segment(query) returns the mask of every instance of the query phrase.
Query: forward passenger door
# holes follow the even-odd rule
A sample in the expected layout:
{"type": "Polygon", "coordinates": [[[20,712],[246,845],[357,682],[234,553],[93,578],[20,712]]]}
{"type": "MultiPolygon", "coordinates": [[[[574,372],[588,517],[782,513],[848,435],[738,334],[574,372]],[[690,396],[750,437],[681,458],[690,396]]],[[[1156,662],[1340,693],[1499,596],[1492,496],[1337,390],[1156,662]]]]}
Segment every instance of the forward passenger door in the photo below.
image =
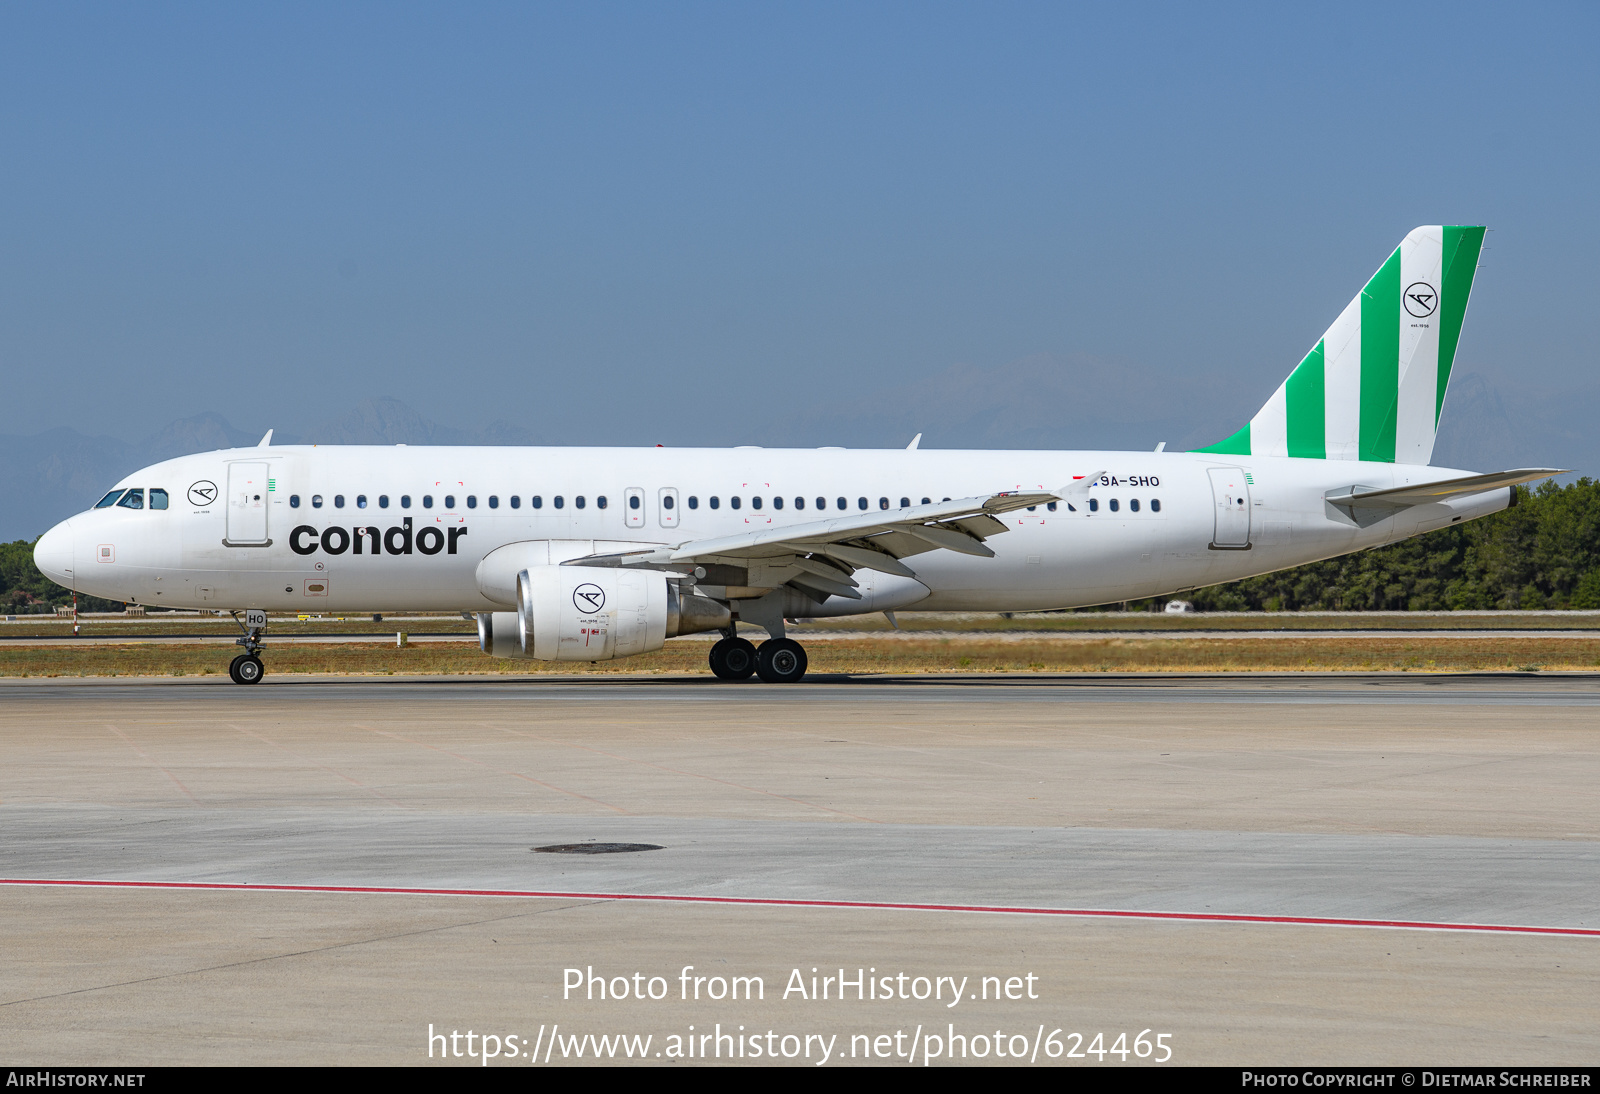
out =
{"type": "Polygon", "coordinates": [[[269,465],[265,462],[233,462],[228,465],[228,491],[225,546],[262,546],[270,544],[268,536],[268,521],[269,465]]]}

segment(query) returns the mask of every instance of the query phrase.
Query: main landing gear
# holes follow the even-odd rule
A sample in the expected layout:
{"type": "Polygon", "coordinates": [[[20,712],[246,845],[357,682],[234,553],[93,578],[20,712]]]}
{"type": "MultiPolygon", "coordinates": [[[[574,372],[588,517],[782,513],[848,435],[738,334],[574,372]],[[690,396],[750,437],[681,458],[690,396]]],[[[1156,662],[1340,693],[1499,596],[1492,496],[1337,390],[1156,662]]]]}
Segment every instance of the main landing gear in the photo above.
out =
{"type": "MultiPolygon", "coordinates": [[[[247,610],[245,622],[239,624],[245,633],[243,637],[236,639],[236,644],[243,647],[245,652],[235,657],[229,665],[229,678],[236,684],[257,684],[266,672],[260,654],[263,647],[262,636],[266,627],[266,612],[259,610],[247,610]]],[[[238,623],[238,613],[231,613],[238,623]]]]}
{"type": "Polygon", "coordinates": [[[738,681],[757,675],[766,683],[791,683],[800,681],[806,673],[808,662],[807,656],[801,644],[786,638],[771,638],[757,647],[744,638],[726,637],[715,644],[709,654],[709,662],[714,675],[723,680],[738,681]]]}

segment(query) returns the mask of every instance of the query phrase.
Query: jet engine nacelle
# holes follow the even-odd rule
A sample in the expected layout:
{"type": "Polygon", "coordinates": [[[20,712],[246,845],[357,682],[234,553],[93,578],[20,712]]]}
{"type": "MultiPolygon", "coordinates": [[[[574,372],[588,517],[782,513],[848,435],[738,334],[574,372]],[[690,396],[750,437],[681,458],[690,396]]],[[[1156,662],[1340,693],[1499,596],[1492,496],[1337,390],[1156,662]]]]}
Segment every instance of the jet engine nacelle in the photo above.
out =
{"type": "Polygon", "coordinates": [[[479,613],[480,647],[490,656],[559,661],[603,661],[659,650],[667,637],[731,626],[730,609],[714,600],[680,592],[662,572],[616,568],[549,565],[528,567],[516,576],[517,612],[479,613]]]}

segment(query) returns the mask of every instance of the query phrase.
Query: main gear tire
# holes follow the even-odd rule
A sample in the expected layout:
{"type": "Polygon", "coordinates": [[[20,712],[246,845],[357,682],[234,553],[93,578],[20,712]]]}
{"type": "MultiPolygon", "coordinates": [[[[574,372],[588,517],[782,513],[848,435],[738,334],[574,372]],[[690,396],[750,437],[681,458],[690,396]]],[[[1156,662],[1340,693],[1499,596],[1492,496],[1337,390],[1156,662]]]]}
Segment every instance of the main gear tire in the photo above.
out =
{"type": "Polygon", "coordinates": [[[709,663],[714,675],[723,680],[738,681],[747,679],[757,671],[757,648],[744,638],[723,638],[713,646],[709,654],[709,663]]]}
{"type": "Polygon", "coordinates": [[[794,683],[800,681],[807,671],[808,659],[803,647],[793,640],[783,638],[766,641],[756,650],[757,658],[756,671],[763,681],[769,683],[794,683]]]}

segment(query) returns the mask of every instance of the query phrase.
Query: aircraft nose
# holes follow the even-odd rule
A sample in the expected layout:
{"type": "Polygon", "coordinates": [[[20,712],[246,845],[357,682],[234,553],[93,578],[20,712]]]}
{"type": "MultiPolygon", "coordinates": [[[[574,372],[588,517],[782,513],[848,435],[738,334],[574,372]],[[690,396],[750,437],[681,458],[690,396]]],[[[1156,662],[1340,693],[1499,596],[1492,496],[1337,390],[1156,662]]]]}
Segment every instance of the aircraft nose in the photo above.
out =
{"type": "Polygon", "coordinates": [[[70,520],[58,524],[40,537],[35,546],[34,561],[39,570],[53,581],[67,588],[74,587],[74,538],[70,520]]]}

